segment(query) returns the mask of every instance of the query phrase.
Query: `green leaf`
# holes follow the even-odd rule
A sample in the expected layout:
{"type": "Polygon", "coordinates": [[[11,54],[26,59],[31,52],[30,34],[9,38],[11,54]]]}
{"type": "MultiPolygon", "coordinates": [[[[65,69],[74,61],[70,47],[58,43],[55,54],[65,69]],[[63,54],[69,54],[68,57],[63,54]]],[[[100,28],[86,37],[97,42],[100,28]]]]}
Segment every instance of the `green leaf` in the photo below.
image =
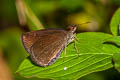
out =
{"type": "Polygon", "coordinates": [[[115,69],[119,71],[120,73],[120,53],[115,53],[113,56],[114,65],[115,69]]]}
{"type": "Polygon", "coordinates": [[[112,34],[115,36],[117,36],[119,32],[118,27],[120,23],[120,7],[115,13],[112,18],[110,25],[112,34]]]}
{"type": "Polygon", "coordinates": [[[96,53],[92,54],[88,53],[84,54],[80,53],[82,54],[79,57],[78,55],[66,56],[66,59],[63,63],[63,57],[59,58],[55,64],[48,67],[43,68],[41,67],[36,66],[31,63],[29,59],[25,59],[19,68],[20,69],[16,72],[18,72],[22,75],[26,76],[27,77],[36,77],[43,78],[58,79],[62,80],[63,79],[76,79],[93,72],[104,70],[109,68],[112,67],[112,60],[111,62],[112,56],[110,55],[105,54],[107,53],[96,53]],[[68,69],[64,70],[65,66],[68,69]]]}
{"type": "Polygon", "coordinates": [[[116,44],[118,46],[120,46],[120,36],[113,36],[113,37],[106,39],[105,42],[110,42],[116,44]]]}
{"type": "Polygon", "coordinates": [[[74,48],[74,44],[73,43],[68,46],[67,49],[67,53],[65,59],[64,58],[63,60],[64,54],[64,50],[62,53],[59,59],[53,64],[47,67],[40,67],[35,65],[30,61],[32,60],[28,58],[23,61],[16,72],[23,76],[28,77],[48,78],[51,79],[61,80],[65,79],[70,80],[77,79],[81,77],[91,73],[94,72],[105,70],[110,68],[113,67],[112,62],[112,55],[117,52],[120,52],[120,49],[113,45],[105,44],[101,44],[103,43],[105,39],[112,37],[111,35],[103,33],[89,32],[85,32],[87,33],[82,33],[77,35],[77,38],[81,41],[76,43],[76,44],[80,54],[79,57],[74,48]],[[64,62],[62,61],[64,60],[64,62]],[[111,50],[108,50],[109,49],[111,50]],[[67,69],[64,69],[65,68],[67,69]]]}
{"type": "Polygon", "coordinates": [[[23,1],[25,12],[27,20],[27,22],[29,26],[30,29],[33,30],[37,30],[44,29],[43,25],[42,24],[34,13],[31,9],[27,4],[25,1],[23,1]]]}

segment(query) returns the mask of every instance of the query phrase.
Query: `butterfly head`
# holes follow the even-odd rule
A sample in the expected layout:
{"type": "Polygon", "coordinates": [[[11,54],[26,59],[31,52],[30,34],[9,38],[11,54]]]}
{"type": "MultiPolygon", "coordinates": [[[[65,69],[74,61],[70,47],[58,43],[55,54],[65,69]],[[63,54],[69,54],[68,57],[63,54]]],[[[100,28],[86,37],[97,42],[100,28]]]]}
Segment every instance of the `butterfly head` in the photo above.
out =
{"type": "Polygon", "coordinates": [[[67,31],[69,31],[73,33],[76,31],[77,27],[77,25],[70,25],[67,29],[67,31]]]}

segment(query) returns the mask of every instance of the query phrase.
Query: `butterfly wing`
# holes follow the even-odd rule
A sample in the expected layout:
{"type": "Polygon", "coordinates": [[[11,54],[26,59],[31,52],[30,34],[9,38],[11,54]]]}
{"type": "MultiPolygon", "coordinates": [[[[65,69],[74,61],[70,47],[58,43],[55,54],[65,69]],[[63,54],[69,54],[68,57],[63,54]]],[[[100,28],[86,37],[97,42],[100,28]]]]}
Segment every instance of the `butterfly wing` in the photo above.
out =
{"type": "Polygon", "coordinates": [[[25,34],[24,33],[22,40],[23,38],[23,42],[26,49],[30,54],[32,58],[33,61],[37,64],[41,66],[46,66],[51,64],[56,61],[56,60],[59,56],[61,52],[65,45],[66,41],[67,32],[64,30],[46,30],[48,31],[44,30],[46,31],[39,31],[34,33],[32,32],[25,34]]]}
{"type": "Polygon", "coordinates": [[[30,53],[30,49],[33,44],[39,39],[44,38],[44,36],[47,36],[53,34],[58,33],[62,34],[60,33],[65,33],[66,35],[66,31],[62,29],[44,29],[42,30],[35,31],[24,33],[21,37],[21,39],[25,49],[26,49],[28,53],[30,53]]]}

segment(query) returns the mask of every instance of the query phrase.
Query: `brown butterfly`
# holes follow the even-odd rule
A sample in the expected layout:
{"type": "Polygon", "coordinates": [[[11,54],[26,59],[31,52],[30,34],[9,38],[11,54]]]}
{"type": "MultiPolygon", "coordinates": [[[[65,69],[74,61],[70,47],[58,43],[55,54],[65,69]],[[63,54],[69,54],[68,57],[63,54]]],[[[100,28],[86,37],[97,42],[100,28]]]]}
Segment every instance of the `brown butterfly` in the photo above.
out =
{"type": "Polygon", "coordinates": [[[22,36],[22,41],[25,48],[30,55],[32,59],[37,65],[44,66],[44,67],[52,64],[58,59],[63,49],[70,43],[74,40],[75,36],[75,32],[77,27],[74,25],[70,26],[65,30],[63,29],[46,29],[30,32],[24,33],[22,36]]]}

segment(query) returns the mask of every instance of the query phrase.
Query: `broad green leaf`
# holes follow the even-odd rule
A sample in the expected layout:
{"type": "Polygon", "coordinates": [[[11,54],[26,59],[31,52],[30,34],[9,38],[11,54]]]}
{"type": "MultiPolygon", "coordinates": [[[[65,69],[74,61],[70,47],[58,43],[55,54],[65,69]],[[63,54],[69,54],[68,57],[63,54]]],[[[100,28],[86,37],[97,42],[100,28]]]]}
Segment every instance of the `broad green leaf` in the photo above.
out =
{"type": "Polygon", "coordinates": [[[120,23],[120,8],[118,8],[118,9],[114,14],[111,21],[110,25],[111,31],[113,35],[117,36],[119,32],[118,28],[120,23]]]}
{"type": "Polygon", "coordinates": [[[115,69],[119,71],[120,73],[120,53],[115,53],[113,56],[114,65],[115,69]]]}
{"type": "Polygon", "coordinates": [[[58,80],[64,80],[62,79],[72,80],[77,79],[81,77],[91,73],[94,72],[105,70],[110,68],[113,67],[112,62],[112,55],[117,52],[120,52],[120,49],[113,45],[105,44],[101,44],[103,43],[105,39],[112,37],[111,35],[103,33],[89,32],[85,33],[82,33],[77,35],[77,38],[81,41],[77,42],[77,48],[79,51],[79,57],[74,48],[74,44],[73,43],[68,46],[67,49],[67,53],[65,59],[62,58],[64,58],[64,50],[62,53],[59,59],[53,64],[47,67],[40,67],[35,65],[30,61],[32,60],[28,58],[23,61],[16,72],[23,76],[27,77],[31,77],[46,78],[58,80]],[[64,62],[62,61],[64,60],[64,62]],[[108,50],[109,49],[111,50],[108,50]]]}
{"type": "Polygon", "coordinates": [[[93,72],[104,70],[112,67],[112,63],[111,58],[112,60],[112,55],[109,55],[105,53],[96,53],[92,54],[88,53],[84,54],[80,53],[82,54],[80,56],[76,55],[66,56],[64,63],[63,61],[63,57],[59,58],[55,64],[48,67],[43,68],[38,66],[33,65],[30,61],[29,59],[25,59],[19,68],[20,69],[16,72],[18,72],[22,75],[24,75],[26,77],[32,77],[47,78],[60,80],[65,79],[71,79],[69,80],[77,79],[83,76],[93,72]],[[65,66],[68,69],[64,70],[65,66]]]}
{"type": "Polygon", "coordinates": [[[35,26],[32,26],[36,28],[35,30],[45,29],[44,28],[42,24],[37,17],[33,12],[29,6],[27,5],[25,1],[24,2],[25,11],[27,18],[28,18],[30,22],[33,22],[31,23],[35,26]]]}
{"type": "Polygon", "coordinates": [[[113,37],[106,39],[105,42],[110,42],[116,44],[118,46],[120,46],[120,36],[113,36],[113,37]]]}
{"type": "Polygon", "coordinates": [[[21,25],[25,25],[28,24],[28,27],[32,30],[36,30],[43,29],[44,28],[42,24],[39,20],[35,15],[33,11],[31,9],[27,4],[26,1],[21,0],[17,0],[16,3],[16,8],[18,13],[19,21],[21,25]]]}

